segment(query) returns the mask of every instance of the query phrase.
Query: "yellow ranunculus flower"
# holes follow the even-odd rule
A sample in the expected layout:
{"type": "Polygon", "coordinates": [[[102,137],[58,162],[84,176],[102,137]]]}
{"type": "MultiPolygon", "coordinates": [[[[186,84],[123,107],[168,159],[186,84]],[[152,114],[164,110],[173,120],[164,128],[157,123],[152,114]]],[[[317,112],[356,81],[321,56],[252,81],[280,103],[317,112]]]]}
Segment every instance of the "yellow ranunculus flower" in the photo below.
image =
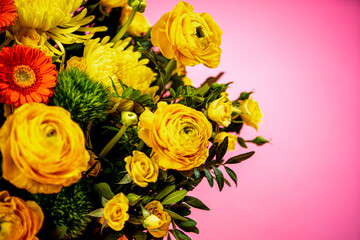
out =
{"type": "MultiPolygon", "coordinates": [[[[164,56],[169,59],[174,58],[178,64],[178,70],[184,67],[180,65],[193,66],[202,63],[210,68],[214,68],[219,65],[221,52],[220,46],[222,37],[222,32],[218,25],[209,14],[205,13],[196,14],[193,10],[193,6],[183,1],[179,1],[177,5],[173,8],[172,12],[166,12],[153,27],[151,40],[154,46],[159,47],[164,56]]],[[[185,72],[180,71],[179,75],[185,72]]]]}
{"type": "Polygon", "coordinates": [[[3,125],[0,130],[0,148],[3,158],[2,169],[4,178],[19,188],[25,189],[32,193],[59,193],[63,186],[68,186],[78,181],[81,177],[82,171],[86,170],[86,167],[89,160],[89,155],[85,148],[85,141],[83,132],[77,123],[72,120],[69,112],[60,107],[54,106],[50,106],[40,103],[29,103],[21,106],[15,110],[13,114],[9,116],[3,125]]]}
{"type": "Polygon", "coordinates": [[[129,219],[129,215],[127,212],[129,208],[129,201],[127,197],[122,193],[119,193],[107,202],[104,208],[104,217],[107,221],[108,224],[113,230],[118,231],[122,230],[126,221],[129,219]]]}
{"type": "Polygon", "coordinates": [[[263,116],[263,114],[258,103],[251,98],[240,102],[240,103],[239,107],[242,112],[248,112],[248,114],[240,114],[242,119],[246,125],[250,126],[256,129],[257,131],[259,128],[259,123],[263,122],[261,120],[263,116]]]}
{"type": "Polygon", "coordinates": [[[215,100],[211,102],[207,110],[207,112],[208,118],[214,121],[221,126],[225,127],[229,126],[231,122],[231,118],[232,110],[233,108],[232,103],[228,98],[227,92],[223,92],[220,98],[215,100]]]}
{"type": "Polygon", "coordinates": [[[11,197],[7,191],[0,191],[0,240],[35,240],[39,239],[35,236],[41,228],[44,220],[44,215],[40,207],[36,202],[32,201],[25,201],[17,197],[11,197]]]}
{"type": "Polygon", "coordinates": [[[167,235],[169,226],[171,222],[171,218],[169,214],[163,210],[163,206],[160,202],[155,200],[149,203],[145,206],[145,209],[151,213],[144,221],[146,225],[146,227],[150,234],[156,238],[159,238],[164,237],[167,235]]]}
{"type": "Polygon", "coordinates": [[[216,134],[214,138],[214,143],[217,142],[219,143],[217,144],[221,144],[225,138],[226,137],[228,137],[228,145],[227,150],[229,151],[233,151],[235,150],[235,146],[237,141],[237,136],[230,134],[226,132],[221,132],[217,134],[216,134]]]}
{"type": "Polygon", "coordinates": [[[110,8],[123,7],[127,6],[128,2],[128,0],[100,0],[99,4],[100,3],[101,6],[102,4],[102,6],[110,8]]]}
{"type": "Polygon", "coordinates": [[[66,68],[68,69],[69,68],[76,67],[81,71],[85,72],[87,68],[87,67],[86,63],[85,58],[76,56],[72,56],[69,60],[67,60],[66,64],[67,64],[66,68]]]}
{"type": "Polygon", "coordinates": [[[126,166],[125,166],[128,173],[130,177],[135,183],[141,187],[145,187],[147,186],[149,182],[156,182],[158,177],[159,169],[159,168],[158,164],[149,158],[145,153],[138,151],[133,151],[133,156],[129,156],[125,158],[126,166]]]}
{"type": "MultiPolygon", "coordinates": [[[[142,13],[138,12],[136,12],[136,13],[128,29],[127,28],[127,33],[131,36],[136,37],[140,37],[144,34],[147,33],[151,26],[148,20],[142,13]]],[[[132,9],[132,8],[128,6],[123,8],[122,8],[120,20],[120,25],[124,25],[130,16],[132,9]]]]}
{"type": "Polygon", "coordinates": [[[208,140],[211,136],[212,130],[212,126],[203,113],[181,104],[173,104],[169,105],[165,102],[159,102],[157,110],[153,113],[147,109],[140,115],[139,128],[138,135],[147,145],[153,149],[153,159],[158,163],[160,168],[164,170],[169,169],[173,169],[181,171],[189,170],[202,164],[206,159],[208,155],[208,140]]]}

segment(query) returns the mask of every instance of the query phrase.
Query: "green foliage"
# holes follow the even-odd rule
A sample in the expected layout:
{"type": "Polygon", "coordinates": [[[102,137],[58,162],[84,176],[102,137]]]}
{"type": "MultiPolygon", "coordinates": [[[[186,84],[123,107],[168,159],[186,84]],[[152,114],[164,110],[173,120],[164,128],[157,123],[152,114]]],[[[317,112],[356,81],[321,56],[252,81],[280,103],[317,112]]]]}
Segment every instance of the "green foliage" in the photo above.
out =
{"type": "Polygon", "coordinates": [[[77,68],[72,68],[60,72],[58,76],[58,83],[55,88],[54,92],[54,96],[52,100],[53,104],[64,108],[70,112],[73,120],[83,126],[90,122],[105,121],[109,105],[110,97],[108,93],[108,89],[105,86],[90,79],[88,75],[77,68]]]}
{"type": "Polygon", "coordinates": [[[34,195],[37,202],[41,207],[45,216],[45,221],[48,225],[47,226],[51,232],[59,237],[62,235],[62,239],[72,239],[81,236],[84,231],[91,220],[90,216],[86,215],[93,210],[94,206],[91,189],[89,183],[85,180],[80,180],[79,182],[68,187],[63,188],[60,193],[54,194],[38,194],[34,195]]]}

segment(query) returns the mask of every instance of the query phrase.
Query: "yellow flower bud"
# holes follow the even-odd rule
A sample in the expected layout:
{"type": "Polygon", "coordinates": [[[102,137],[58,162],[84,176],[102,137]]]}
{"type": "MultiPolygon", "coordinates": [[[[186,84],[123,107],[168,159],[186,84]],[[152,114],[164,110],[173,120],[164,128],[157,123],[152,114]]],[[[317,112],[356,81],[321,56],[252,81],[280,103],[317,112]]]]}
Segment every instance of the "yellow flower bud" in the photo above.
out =
{"type": "Polygon", "coordinates": [[[220,98],[215,100],[211,102],[207,110],[207,112],[208,118],[214,121],[221,126],[225,127],[229,126],[231,122],[231,118],[232,110],[233,108],[232,103],[228,98],[227,92],[223,92],[220,98]]]}
{"type": "Polygon", "coordinates": [[[121,122],[122,124],[127,126],[136,125],[138,121],[138,118],[136,114],[132,112],[128,111],[124,111],[122,112],[121,113],[121,122]]]}
{"type": "Polygon", "coordinates": [[[127,6],[128,2],[128,0],[100,0],[99,4],[105,7],[110,8],[122,7],[127,6]]]}
{"type": "MultiPolygon", "coordinates": [[[[131,36],[136,37],[140,37],[144,34],[147,33],[151,26],[148,20],[142,13],[138,12],[136,12],[134,18],[131,23],[128,29],[127,28],[127,33],[131,36]]],[[[120,25],[124,25],[130,16],[132,9],[131,7],[126,7],[121,10],[120,25]]]]}
{"type": "Polygon", "coordinates": [[[259,129],[259,123],[263,122],[261,120],[263,116],[263,114],[258,103],[251,98],[240,102],[240,103],[239,107],[242,112],[248,112],[248,114],[240,114],[241,117],[245,124],[252,127],[257,130],[259,129]]]}
{"type": "Polygon", "coordinates": [[[237,141],[237,136],[230,134],[226,132],[221,132],[217,134],[216,134],[214,138],[214,143],[217,142],[219,143],[217,144],[221,144],[225,138],[226,137],[228,137],[228,145],[227,150],[229,151],[233,151],[235,150],[235,146],[237,141]]]}
{"type": "Polygon", "coordinates": [[[125,167],[130,177],[135,183],[141,187],[145,187],[147,186],[149,182],[156,182],[158,177],[159,172],[159,168],[158,164],[149,158],[145,153],[138,151],[133,151],[133,156],[129,156],[125,158],[126,165],[125,167]]]}
{"type": "Polygon", "coordinates": [[[171,222],[171,218],[169,214],[163,210],[163,206],[160,202],[155,200],[147,204],[145,207],[146,210],[152,214],[147,217],[146,217],[144,221],[144,225],[145,225],[150,234],[156,238],[161,238],[166,236],[171,222]]]}

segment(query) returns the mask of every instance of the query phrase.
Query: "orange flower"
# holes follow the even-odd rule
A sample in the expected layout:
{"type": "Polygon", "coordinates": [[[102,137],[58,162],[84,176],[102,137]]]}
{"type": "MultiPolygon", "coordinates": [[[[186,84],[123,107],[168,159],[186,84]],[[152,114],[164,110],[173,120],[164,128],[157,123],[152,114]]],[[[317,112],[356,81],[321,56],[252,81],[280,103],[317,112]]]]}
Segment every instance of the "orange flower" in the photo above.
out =
{"type": "Polygon", "coordinates": [[[17,19],[17,9],[14,3],[14,0],[2,0],[0,3],[0,30],[4,32],[9,25],[13,25],[15,20],[17,19]]]}
{"type": "Polygon", "coordinates": [[[44,215],[41,209],[37,203],[33,201],[25,201],[17,197],[11,197],[7,191],[0,191],[0,239],[17,240],[32,240],[39,239],[35,236],[41,228],[44,219],[44,215]]]}
{"type": "Polygon", "coordinates": [[[53,94],[52,88],[57,84],[57,75],[56,66],[51,63],[51,57],[47,56],[43,51],[22,45],[15,45],[14,48],[6,47],[1,50],[0,55],[0,102],[8,104],[14,104],[16,108],[26,103],[35,102],[40,102],[47,103],[53,94]]]}

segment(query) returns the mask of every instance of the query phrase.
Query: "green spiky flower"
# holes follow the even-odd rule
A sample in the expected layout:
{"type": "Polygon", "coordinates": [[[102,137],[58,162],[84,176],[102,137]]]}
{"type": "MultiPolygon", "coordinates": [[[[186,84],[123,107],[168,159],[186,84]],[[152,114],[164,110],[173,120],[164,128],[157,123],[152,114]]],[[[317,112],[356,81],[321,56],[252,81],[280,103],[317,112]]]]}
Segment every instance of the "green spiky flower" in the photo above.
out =
{"type": "Polygon", "coordinates": [[[106,87],[100,83],[93,81],[86,73],[79,70],[79,69],[75,67],[73,68],[67,69],[59,73],[58,78],[58,83],[55,88],[53,100],[53,104],[64,108],[70,112],[73,120],[83,126],[91,121],[96,122],[105,120],[109,105],[110,98],[107,87],[106,87]]]}
{"type": "Polygon", "coordinates": [[[45,220],[47,223],[53,239],[73,239],[82,235],[83,232],[91,221],[91,217],[87,214],[94,210],[94,204],[91,186],[86,180],[80,180],[79,182],[68,187],[63,188],[60,193],[54,194],[36,194],[35,199],[41,207],[45,216],[45,220]]]}

